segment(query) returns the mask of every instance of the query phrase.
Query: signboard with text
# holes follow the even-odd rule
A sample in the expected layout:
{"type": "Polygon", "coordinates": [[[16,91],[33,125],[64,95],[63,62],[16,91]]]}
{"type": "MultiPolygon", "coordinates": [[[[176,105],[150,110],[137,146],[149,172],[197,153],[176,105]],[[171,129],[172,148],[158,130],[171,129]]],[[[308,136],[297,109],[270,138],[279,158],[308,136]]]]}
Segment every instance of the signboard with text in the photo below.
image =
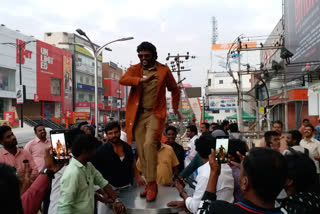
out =
{"type": "Polygon", "coordinates": [[[289,67],[289,73],[298,72],[302,70],[307,70],[311,68],[308,62],[313,61],[318,61],[320,52],[320,33],[319,35],[320,27],[320,0],[286,0],[285,3],[285,44],[286,48],[294,55],[291,59],[291,63],[302,63],[302,67],[298,66],[289,67]]]}
{"type": "Polygon", "coordinates": [[[236,110],[237,104],[237,97],[235,96],[209,96],[209,110],[236,110]]]}

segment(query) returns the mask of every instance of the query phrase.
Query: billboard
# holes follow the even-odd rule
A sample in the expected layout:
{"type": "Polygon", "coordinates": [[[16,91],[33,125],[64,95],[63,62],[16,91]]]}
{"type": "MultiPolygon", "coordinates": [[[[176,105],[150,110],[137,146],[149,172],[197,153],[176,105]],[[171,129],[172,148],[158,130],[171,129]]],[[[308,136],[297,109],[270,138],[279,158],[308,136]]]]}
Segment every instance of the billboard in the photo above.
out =
{"type": "MultiPolygon", "coordinates": [[[[230,49],[231,48],[236,51],[237,45],[236,43],[233,47],[231,43],[227,43],[223,44],[213,44],[212,47],[212,71],[215,72],[225,72],[229,70],[230,69],[226,66],[228,53],[230,49]]],[[[256,69],[260,67],[260,52],[258,51],[243,51],[240,53],[241,69],[245,70],[247,68],[247,64],[249,64],[251,69],[256,69]]],[[[238,71],[238,59],[239,57],[237,52],[235,52],[231,54],[230,53],[229,60],[232,72],[233,71],[238,71]]],[[[257,43],[255,42],[243,42],[242,45],[246,45],[248,49],[249,48],[252,48],[257,47],[257,43]]]]}
{"type": "Polygon", "coordinates": [[[72,99],[73,94],[72,71],[72,55],[66,54],[68,55],[63,55],[63,77],[64,99],[64,111],[71,110],[73,110],[72,99]]]}
{"type": "Polygon", "coordinates": [[[219,96],[209,96],[209,110],[236,110],[237,106],[237,97],[235,96],[226,96],[223,95],[219,96]]]}
{"type": "Polygon", "coordinates": [[[37,41],[37,91],[38,99],[42,101],[52,101],[61,103],[61,112],[65,112],[65,110],[72,110],[72,59],[71,61],[72,54],[69,52],[46,43],[41,41],[37,41]]]}
{"type": "MultiPolygon", "coordinates": [[[[320,0],[285,0],[285,7],[285,46],[290,52],[294,54],[291,59],[291,63],[295,63],[315,61],[319,61],[320,47],[320,0]]],[[[306,70],[308,70],[308,65],[306,62],[306,70]]],[[[298,68],[291,68],[296,70],[298,68]]],[[[301,72],[301,68],[299,68],[301,72]]]]}

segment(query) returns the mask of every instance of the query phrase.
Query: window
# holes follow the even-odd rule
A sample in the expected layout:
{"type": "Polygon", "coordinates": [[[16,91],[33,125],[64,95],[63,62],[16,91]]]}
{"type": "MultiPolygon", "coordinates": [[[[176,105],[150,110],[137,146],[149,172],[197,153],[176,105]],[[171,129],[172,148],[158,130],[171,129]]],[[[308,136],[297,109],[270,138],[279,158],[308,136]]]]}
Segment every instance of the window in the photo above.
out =
{"type": "Polygon", "coordinates": [[[15,70],[14,70],[3,68],[0,67],[0,90],[11,91],[15,91],[15,70]]]}
{"type": "Polygon", "coordinates": [[[230,110],[225,110],[225,113],[230,113],[230,110]]]}
{"type": "Polygon", "coordinates": [[[219,110],[212,110],[212,113],[216,114],[220,112],[219,110]]]}
{"type": "Polygon", "coordinates": [[[78,100],[81,101],[85,100],[84,99],[84,94],[79,94],[78,96],[78,100]]]}
{"type": "Polygon", "coordinates": [[[89,94],[89,101],[92,102],[93,100],[93,95],[89,94]]]}
{"type": "Polygon", "coordinates": [[[80,76],[80,83],[83,83],[83,78],[84,77],[80,76]]]}
{"type": "Polygon", "coordinates": [[[60,79],[52,78],[51,79],[51,94],[55,96],[60,96],[61,94],[61,83],[60,79]]]}
{"type": "Polygon", "coordinates": [[[219,80],[219,84],[223,84],[223,80],[219,80]]]}
{"type": "Polygon", "coordinates": [[[89,77],[86,77],[86,84],[89,84],[89,77]]]}
{"type": "Polygon", "coordinates": [[[211,79],[208,79],[208,86],[211,86],[211,79]]]}
{"type": "Polygon", "coordinates": [[[249,83],[251,83],[251,78],[249,78],[249,83]]]}

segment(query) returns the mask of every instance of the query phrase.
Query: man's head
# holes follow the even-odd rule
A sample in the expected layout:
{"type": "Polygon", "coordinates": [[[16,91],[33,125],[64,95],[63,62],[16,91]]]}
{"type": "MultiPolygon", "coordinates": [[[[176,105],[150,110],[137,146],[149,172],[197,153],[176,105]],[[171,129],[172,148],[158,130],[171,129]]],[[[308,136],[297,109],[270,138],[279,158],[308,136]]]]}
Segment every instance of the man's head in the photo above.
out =
{"type": "Polygon", "coordinates": [[[239,131],[237,123],[233,123],[229,125],[229,129],[231,133],[238,133],[239,131]]]}
{"type": "Polygon", "coordinates": [[[223,120],[222,124],[221,124],[224,130],[227,131],[229,128],[229,121],[227,120],[223,120]]]}
{"type": "Polygon", "coordinates": [[[45,128],[42,124],[39,124],[35,126],[34,129],[35,135],[41,140],[46,140],[46,136],[47,134],[45,128]]]}
{"type": "Polygon", "coordinates": [[[17,145],[17,140],[10,127],[8,126],[2,125],[4,126],[0,126],[0,144],[2,144],[4,148],[8,150],[8,149],[12,149],[16,147],[17,145]]]}
{"type": "Polygon", "coordinates": [[[310,123],[309,119],[303,119],[303,126],[306,126],[307,124],[311,124],[310,123]]]}
{"type": "Polygon", "coordinates": [[[173,126],[168,126],[165,131],[167,140],[168,143],[171,144],[175,143],[175,142],[177,135],[177,128],[173,126]]]}
{"type": "Polygon", "coordinates": [[[81,158],[81,159],[86,161],[86,162],[91,160],[95,154],[96,149],[95,138],[90,135],[86,134],[81,134],[76,137],[76,138],[72,143],[72,154],[73,154],[75,158],[81,158]]]}
{"type": "Polygon", "coordinates": [[[239,152],[244,156],[245,156],[247,151],[247,147],[245,142],[238,139],[231,139],[229,140],[228,153],[228,161],[233,161],[239,163],[241,162],[239,156],[238,157],[237,152],[239,152]]]}
{"type": "Polygon", "coordinates": [[[274,121],[272,127],[272,131],[276,131],[277,132],[281,135],[282,135],[283,125],[283,123],[282,122],[278,120],[279,121],[274,121]]]}
{"type": "Polygon", "coordinates": [[[240,170],[239,180],[240,188],[245,199],[252,200],[253,198],[257,198],[267,203],[272,203],[276,198],[282,189],[285,183],[287,175],[287,165],[286,161],[284,157],[281,153],[275,151],[268,148],[257,147],[250,150],[248,154],[241,163],[240,170]]]}
{"type": "Polygon", "coordinates": [[[286,137],[286,141],[288,146],[291,147],[296,145],[300,145],[299,144],[302,138],[302,134],[297,130],[291,130],[293,131],[289,131],[288,135],[286,137]]]}
{"type": "Polygon", "coordinates": [[[121,131],[120,124],[117,122],[118,121],[108,122],[105,128],[105,132],[108,140],[109,141],[114,144],[118,144],[121,143],[120,137],[121,135],[121,131]]]}
{"type": "Polygon", "coordinates": [[[138,56],[143,67],[148,68],[152,67],[154,64],[157,58],[157,54],[156,47],[152,44],[148,42],[144,41],[146,42],[142,42],[137,48],[138,56]]]}
{"type": "Polygon", "coordinates": [[[1,208],[4,213],[7,213],[22,214],[23,212],[20,196],[19,185],[19,181],[17,175],[16,177],[16,172],[13,167],[7,165],[3,163],[0,163],[0,202],[1,208]]]}
{"type": "Polygon", "coordinates": [[[214,150],[216,145],[216,139],[210,134],[206,134],[206,133],[202,135],[195,141],[195,150],[197,151],[201,158],[206,159],[208,158],[211,153],[211,149],[213,148],[214,150]]]}
{"type": "Polygon", "coordinates": [[[306,126],[305,124],[304,131],[304,136],[307,138],[311,138],[313,135],[315,130],[313,126],[311,124],[307,124],[306,126]]]}
{"type": "Polygon", "coordinates": [[[280,139],[281,135],[278,132],[274,131],[269,131],[265,132],[264,136],[266,144],[266,146],[274,150],[279,151],[280,145],[280,139]]]}
{"type": "Polygon", "coordinates": [[[81,130],[82,132],[83,130],[85,125],[89,124],[88,123],[87,121],[84,121],[79,123],[77,128],[81,130]]]}
{"type": "Polygon", "coordinates": [[[187,127],[186,133],[187,137],[191,138],[199,133],[198,132],[196,125],[195,127],[195,125],[191,125],[187,127]]]}
{"type": "Polygon", "coordinates": [[[209,127],[210,127],[209,123],[202,123],[200,129],[201,133],[203,133],[209,131],[209,127]]]}
{"type": "Polygon", "coordinates": [[[87,124],[85,125],[84,125],[82,130],[83,130],[84,133],[89,135],[94,136],[95,134],[95,129],[93,125],[87,124]]]}
{"type": "Polygon", "coordinates": [[[212,123],[210,126],[210,130],[211,132],[215,130],[215,129],[218,124],[216,123],[212,123]]]}
{"type": "Polygon", "coordinates": [[[288,165],[288,176],[287,181],[285,185],[285,189],[289,191],[289,189],[294,192],[304,192],[313,191],[318,179],[316,167],[314,161],[313,161],[306,155],[300,152],[296,152],[292,153],[286,153],[285,157],[287,161],[288,165]]]}

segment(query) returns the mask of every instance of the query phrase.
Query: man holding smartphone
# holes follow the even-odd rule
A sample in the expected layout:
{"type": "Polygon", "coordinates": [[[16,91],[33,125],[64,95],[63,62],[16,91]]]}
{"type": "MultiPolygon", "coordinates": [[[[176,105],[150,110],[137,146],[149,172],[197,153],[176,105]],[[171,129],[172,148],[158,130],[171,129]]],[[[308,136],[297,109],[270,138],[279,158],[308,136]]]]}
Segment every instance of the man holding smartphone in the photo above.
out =
{"type": "MultiPolygon", "coordinates": [[[[184,187],[178,182],[176,182],[176,187],[180,193],[180,195],[183,199],[183,201],[173,201],[168,203],[168,206],[179,207],[184,207],[188,209],[192,213],[197,213],[202,198],[205,192],[208,182],[210,173],[209,156],[211,152],[211,149],[216,147],[216,139],[209,135],[202,135],[195,141],[196,150],[200,156],[204,164],[198,170],[198,175],[196,179],[197,183],[192,197],[188,196],[188,194],[184,191],[184,187]]],[[[217,199],[225,201],[232,203],[234,200],[233,194],[234,190],[234,181],[231,168],[226,164],[221,164],[221,170],[217,185],[217,199]]]]}
{"type": "Polygon", "coordinates": [[[152,44],[148,42],[142,42],[137,48],[138,56],[140,60],[140,64],[132,65],[124,75],[120,78],[120,84],[124,85],[131,86],[131,89],[126,108],[126,117],[127,139],[128,144],[131,145],[134,137],[136,142],[139,158],[141,162],[142,170],[147,182],[145,190],[140,193],[140,197],[146,197],[146,201],[154,201],[157,194],[157,186],[156,182],[157,172],[157,147],[162,135],[167,114],[166,101],[166,89],[172,93],[172,105],[175,113],[180,119],[182,115],[178,112],[178,108],[180,97],[180,90],[168,66],[161,64],[157,61],[157,54],[156,47],[152,44]]]}

